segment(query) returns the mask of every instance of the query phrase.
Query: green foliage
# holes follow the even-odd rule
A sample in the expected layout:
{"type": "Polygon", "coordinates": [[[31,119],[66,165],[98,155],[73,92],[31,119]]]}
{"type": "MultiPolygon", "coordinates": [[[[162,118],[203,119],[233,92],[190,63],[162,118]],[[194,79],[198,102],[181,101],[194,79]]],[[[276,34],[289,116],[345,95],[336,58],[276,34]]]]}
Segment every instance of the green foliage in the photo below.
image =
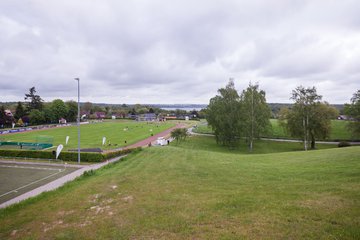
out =
{"type": "Polygon", "coordinates": [[[356,90],[358,91],[352,95],[354,96],[351,98],[351,103],[349,104],[345,104],[345,114],[347,114],[351,119],[351,121],[349,121],[347,127],[348,129],[351,133],[352,137],[360,137],[360,90],[356,90]]]}
{"type": "Polygon", "coordinates": [[[292,98],[295,102],[291,109],[281,109],[279,116],[280,124],[285,127],[289,134],[293,137],[298,137],[304,140],[304,147],[306,151],[308,148],[308,142],[311,142],[311,149],[315,149],[315,145],[316,139],[325,139],[330,136],[331,124],[331,120],[337,115],[337,111],[327,103],[320,102],[322,96],[318,95],[315,87],[309,88],[305,88],[299,85],[292,93],[292,98]]]}
{"type": "Polygon", "coordinates": [[[42,110],[43,106],[43,102],[42,98],[38,95],[36,95],[36,92],[35,87],[31,87],[28,94],[25,94],[25,101],[29,101],[27,103],[27,111],[29,112],[34,109],[41,110],[42,110]]]}
{"type": "Polygon", "coordinates": [[[121,150],[107,152],[102,154],[103,155],[103,159],[109,159],[119,156],[125,155],[133,152],[137,152],[142,150],[141,146],[136,148],[129,148],[121,150]]]}
{"type": "Polygon", "coordinates": [[[86,171],[83,173],[83,177],[87,177],[95,175],[96,171],[94,170],[88,170],[90,171],[86,171]]]}
{"type": "Polygon", "coordinates": [[[26,115],[26,112],[21,102],[20,101],[17,103],[16,110],[14,116],[17,119],[19,119],[26,115]]]}
{"type": "MultiPolygon", "coordinates": [[[[52,151],[47,151],[27,150],[0,150],[0,156],[5,157],[27,158],[49,159],[55,159],[55,153],[54,155],[52,151]]],[[[86,162],[99,162],[103,161],[104,158],[102,154],[98,153],[91,153],[81,152],[81,161],[86,162]]],[[[59,159],[66,161],[77,161],[78,153],[76,152],[66,152],[64,151],[59,155],[59,159]]]]}
{"type": "Polygon", "coordinates": [[[231,79],[226,87],[218,90],[219,94],[211,99],[206,114],[206,118],[209,124],[212,128],[216,137],[217,142],[227,146],[233,147],[237,145],[241,137],[242,136],[246,137],[250,149],[252,152],[253,144],[253,140],[268,132],[270,130],[271,126],[270,122],[271,112],[266,102],[265,93],[263,90],[259,90],[258,84],[253,85],[250,83],[247,89],[243,91],[240,98],[234,86],[234,83],[231,79]]]}
{"type": "Polygon", "coordinates": [[[5,108],[6,107],[2,106],[0,108],[0,126],[3,127],[4,127],[4,126],[6,122],[5,108]]]}
{"type": "Polygon", "coordinates": [[[45,117],[44,112],[39,111],[41,110],[36,109],[32,109],[30,112],[29,116],[30,120],[30,124],[32,125],[36,125],[45,123],[45,117]]]}
{"type": "Polygon", "coordinates": [[[234,81],[230,80],[226,87],[218,90],[219,95],[211,98],[206,113],[206,118],[209,124],[212,128],[214,132],[217,142],[224,145],[228,146],[233,147],[237,145],[239,141],[241,133],[241,129],[240,118],[241,118],[240,99],[234,85],[234,81]]]}
{"type": "Polygon", "coordinates": [[[250,83],[247,89],[243,91],[240,97],[241,109],[242,109],[241,116],[241,124],[243,131],[242,131],[248,142],[250,151],[252,151],[253,147],[253,143],[254,139],[259,137],[269,132],[271,128],[270,119],[271,115],[271,111],[269,107],[266,102],[265,91],[259,89],[259,85],[257,84],[253,85],[250,83]]]}
{"type": "Polygon", "coordinates": [[[185,128],[178,128],[174,129],[171,133],[171,137],[173,137],[176,141],[177,143],[180,142],[184,141],[186,139],[187,135],[187,129],[185,128]]]}
{"type": "Polygon", "coordinates": [[[17,120],[17,125],[19,126],[23,126],[24,124],[23,120],[21,119],[23,118],[19,118],[18,122],[17,120]]]}
{"type": "Polygon", "coordinates": [[[339,141],[338,147],[349,147],[352,145],[350,143],[345,141],[341,141],[340,143],[339,141]]]}
{"type": "Polygon", "coordinates": [[[64,102],[60,99],[57,99],[53,100],[50,106],[50,110],[52,113],[52,118],[53,116],[52,122],[58,123],[57,122],[62,118],[66,118],[68,111],[68,109],[64,102]]]}
{"type": "Polygon", "coordinates": [[[77,120],[77,116],[78,108],[77,103],[74,101],[67,101],[66,104],[68,111],[66,117],[67,121],[70,122],[75,122],[77,120]]]}
{"type": "MultiPolygon", "coordinates": [[[[82,162],[101,162],[105,160],[135,152],[141,151],[141,148],[130,148],[132,149],[127,149],[115,151],[104,153],[100,153],[80,152],[80,157],[82,162]]],[[[46,159],[55,159],[55,154],[51,151],[24,150],[4,150],[0,149],[0,156],[3,157],[29,158],[46,159]]],[[[60,155],[59,154],[59,159],[66,161],[78,161],[78,152],[72,152],[62,151],[60,155]]]]}

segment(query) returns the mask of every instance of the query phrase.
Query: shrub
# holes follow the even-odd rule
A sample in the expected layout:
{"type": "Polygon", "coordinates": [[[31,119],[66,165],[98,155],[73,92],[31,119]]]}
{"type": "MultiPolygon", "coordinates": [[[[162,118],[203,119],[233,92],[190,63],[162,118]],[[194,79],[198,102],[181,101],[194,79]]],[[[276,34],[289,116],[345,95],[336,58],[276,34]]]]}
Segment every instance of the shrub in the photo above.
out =
{"type": "Polygon", "coordinates": [[[138,148],[126,149],[120,150],[104,153],[102,155],[104,160],[128,154],[132,152],[136,152],[141,151],[142,148],[140,147],[136,147],[138,148]]]}
{"type": "MultiPolygon", "coordinates": [[[[4,157],[25,158],[53,159],[55,159],[55,154],[51,151],[24,150],[0,150],[0,156],[4,157]]],[[[80,154],[81,162],[101,162],[108,159],[128,154],[132,152],[136,152],[141,150],[141,147],[137,148],[120,150],[112,152],[104,153],[97,153],[81,152],[80,154]]],[[[59,159],[66,161],[77,161],[78,157],[78,152],[68,152],[64,151],[59,155],[59,159]]]]}
{"type": "Polygon", "coordinates": [[[341,141],[340,143],[339,141],[338,147],[348,147],[352,145],[350,143],[345,141],[341,141]]]}

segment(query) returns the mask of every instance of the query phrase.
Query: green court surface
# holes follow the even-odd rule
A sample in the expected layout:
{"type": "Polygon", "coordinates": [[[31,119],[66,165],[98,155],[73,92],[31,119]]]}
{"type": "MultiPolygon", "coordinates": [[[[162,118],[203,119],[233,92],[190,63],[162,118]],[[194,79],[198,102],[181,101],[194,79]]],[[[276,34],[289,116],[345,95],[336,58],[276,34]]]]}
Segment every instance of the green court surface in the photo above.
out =
{"type": "Polygon", "coordinates": [[[27,162],[21,163],[20,162],[0,161],[0,204],[18,196],[50,182],[54,180],[70,173],[78,169],[78,168],[60,164],[31,163],[27,162]]]}

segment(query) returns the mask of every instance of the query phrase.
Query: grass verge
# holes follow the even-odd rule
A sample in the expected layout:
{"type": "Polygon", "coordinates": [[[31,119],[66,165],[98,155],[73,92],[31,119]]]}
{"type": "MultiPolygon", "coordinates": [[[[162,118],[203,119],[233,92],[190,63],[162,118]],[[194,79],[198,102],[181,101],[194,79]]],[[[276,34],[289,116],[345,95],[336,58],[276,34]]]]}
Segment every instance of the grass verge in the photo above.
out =
{"type": "Polygon", "coordinates": [[[302,152],[289,152],[266,154],[243,155],[173,146],[150,148],[127,157],[126,160],[96,172],[66,185],[59,190],[43,194],[22,204],[0,211],[0,238],[43,239],[222,239],[260,238],[273,239],[285,238],[290,239],[360,239],[360,164],[359,159],[360,147],[341,148],[302,152]]]}

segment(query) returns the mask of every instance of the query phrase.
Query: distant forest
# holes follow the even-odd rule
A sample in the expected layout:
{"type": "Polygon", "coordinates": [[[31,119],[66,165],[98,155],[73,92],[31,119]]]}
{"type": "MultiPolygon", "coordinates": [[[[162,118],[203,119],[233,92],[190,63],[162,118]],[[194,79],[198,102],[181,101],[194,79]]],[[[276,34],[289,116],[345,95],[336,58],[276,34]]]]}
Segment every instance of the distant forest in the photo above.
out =
{"type": "MultiPolygon", "coordinates": [[[[147,106],[155,108],[167,108],[180,109],[180,110],[184,108],[189,109],[203,109],[207,107],[207,105],[205,104],[118,104],[96,103],[92,103],[93,106],[96,106],[100,108],[111,107],[122,107],[133,108],[140,105],[143,106],[147,106]]],[[[271,109],[274,118],[275,117],[277,116],[281,108],[291,108],[292,104],[290,103],[268,103],[268,104],[271,109]]],[[[16,106],[17,102],[0,102],[0,105],[10,109],[13,110],[14,106],[16,106]]],[[[340,114],[343,114],[344,104],[330,104],[330,106],[332,106],[339,110],[340,114]]],[[[85,105],[86,102],[81,102],[80,105],[81,106],[85,105]]]]}

